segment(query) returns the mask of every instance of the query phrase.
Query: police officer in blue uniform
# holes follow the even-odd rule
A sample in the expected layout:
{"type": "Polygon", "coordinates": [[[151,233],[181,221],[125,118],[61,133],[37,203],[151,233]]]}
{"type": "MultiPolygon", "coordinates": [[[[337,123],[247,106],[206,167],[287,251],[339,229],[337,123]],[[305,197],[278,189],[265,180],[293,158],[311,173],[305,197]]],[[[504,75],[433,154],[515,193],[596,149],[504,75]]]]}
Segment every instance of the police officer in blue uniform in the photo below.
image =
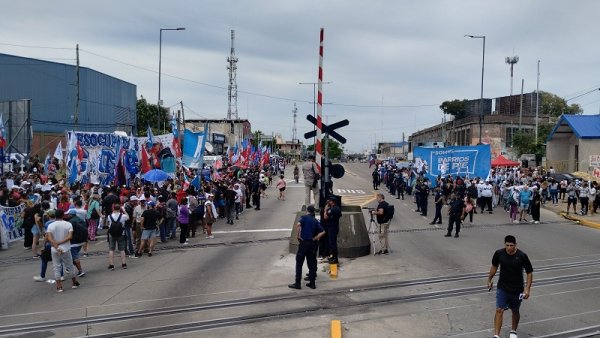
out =
{"type": "Polygon", "coordinates": [[[288,285],[289,288],[297,289],[301,289],[302,268],[304,263],[305,257],[309,270],[308,278],[309,282],[305,285],[315,290],[316,286],[315,283],[317,267],[317,259],[316,254],[318,246],[318,240],[326,234],[319,222],[315,217],[315,208],[312,204],[307,207],[307,214],[301,217],[297,225],[297,233],[299,244],[298,251],[296,257],[296,264],[295,283],[288,285]]]}

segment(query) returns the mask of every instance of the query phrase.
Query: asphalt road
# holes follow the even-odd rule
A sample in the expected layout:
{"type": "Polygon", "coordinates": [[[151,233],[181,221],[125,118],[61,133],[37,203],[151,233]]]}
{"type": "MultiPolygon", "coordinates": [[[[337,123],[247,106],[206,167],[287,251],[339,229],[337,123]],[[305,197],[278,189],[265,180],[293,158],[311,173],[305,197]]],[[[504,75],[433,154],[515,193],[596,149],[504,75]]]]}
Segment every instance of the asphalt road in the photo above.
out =
{"type": "MultiPolygon", "coordinates": [[[[439,226],[429,225],[434,212],[426,219],[415,212],[411,195],[400,201],[386,193],[386,199],[396,206],[396,214],[391,226],[389,255],[342,259],[338,279],[329,278],[321,263],[316,289],[291,290],[286,287],[294,278],[294,255],[288,252],[288,241],[294,217],[304,201],[302,183],[288,182],[287,201],[277,200],[274,186],[268,190],[270,197],[262,200],[261,211],[246,210],[233,226],[219,220],[215,227],[215,239],[193,238],[189,247],[180,247],[174,240],[160,247],[154,256],[128,260],[128,270],[107,271],[106,242],[101,240],[93,245],[93,254],[81,261],[88,275],[80,279],[82,286],[76,290],[67,289],[61,294],[56,293],[52,284],[32,282],[32,276],[38,274],[39,263],[18,247],[0,254],[0,336],[27,337],[76,337],[83,336],[116,337],[132,336],[223,337],[329,337],[331,320],[341,320],[343,337],[490,337],[495,304],[495,293],[486,291],[485,283],[494,250],[502,247],[505,234],[516,235],[519,248],[528,254],[534,266],[534,281],[531,298],[523,303],[519,337],[570,336],[591,336],[600,329],[600,249],[600,234],[598,230],[576,225],[547,210],[542,210],[542,224],[510,224],[506,213],[497,208],[493,214],[475,214],[474,223],[465,225],[460,238],[444,238],[446,223],[439,226]]],[[[343,202],[366,206],[375,206],[368,164],[345,163],[346,175],[334,183],[334,192],[342,196],[343,202]]],[[[503,336],[508,337],[509,313],[504,320],[503,336]]]]}

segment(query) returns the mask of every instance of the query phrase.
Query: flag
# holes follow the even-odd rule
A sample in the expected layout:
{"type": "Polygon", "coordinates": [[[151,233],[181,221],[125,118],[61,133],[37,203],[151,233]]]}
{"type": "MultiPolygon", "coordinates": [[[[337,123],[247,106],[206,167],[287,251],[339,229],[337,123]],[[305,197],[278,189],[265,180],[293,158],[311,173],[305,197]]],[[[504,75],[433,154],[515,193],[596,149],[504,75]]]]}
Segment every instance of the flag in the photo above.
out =
{"type": "Polygon", "coordinates": [[[371,166],[375,164],[375,159],[372,155],[369,160],[369,168],[371,168],[371,166]]]}
{"type": "Polygon", "coordinates": [[[0,148],[4,148],[6,144],[5,133],[5,128],[2,114],[0,114],[0,148]]]}
{"type": "Polygon", "coordinates": [[[172,132],[174,136],[174,138],[178,138],[178,131],[177,124],[177,120],[175,116],[175,114],[172,114],[171,124],[172,130],[172,132]]]}
{"type": "Polygon", "coordinates": [[[48,153],[44,161],[44,175],[48,175],[48,167],[51,161],[50,158],[50,154],[48,153]]]}
{"type": "Polygon", "coordinates": [[[145,148],[145,147],[142,146],[141,149],[141,173],[144,174],[149,171],[151,170],[150,162],[148,156],[148,154],[145,148]]]}
{"type": "Polygon", "coordinates": [[[152,131],[152,130],[149,125],[147,129],[147,142],[146,140],[147,148],[149,149],[153,146],[154,142],[154,137],[152,131]]]}
{"type": "Polygon", "coordinates": [[[206,131],[208,130],[208,123],[206,122],[204,127],[204,131],[205,131],[202,135],[198,135],[198,139],[197,146],[195,152],[193,156],[192,164],[194,164],[195,165],[190,165],[190,167],[196,167],[200,169],[198,170],[201,170],[203,166],[203,160],[207,135],[206,131]]]}
{"type": "Polygon", "coordinates": [[[194,186],[198,192],[200,189],[200,172],[198,172],[194,179],[189,183],[194,186]]]}
{"type": "Polygon", "coordinates": [[[181,147],[179,142],[179,138],[176,136],[174,136],[172,142],[172,147],[175,153],[176,154],[174,154],[176,158],[181,158],[182,156],[182,152],[181,147]]]}
{"type": "Polygon", "coordinates": [[[75,159],[72,159],[69,168],[69,173],[68,182],[71,187],[77,180],[78,175],[77,162],[75,159]]]}
{"type": "Polygon", "coordinates": [[[59,143],[56,148],[53,156],[60,161],[63,161],[63,156],[62,151],[63,153],[62,146],[62,141],[59,141],[59,143]]]}

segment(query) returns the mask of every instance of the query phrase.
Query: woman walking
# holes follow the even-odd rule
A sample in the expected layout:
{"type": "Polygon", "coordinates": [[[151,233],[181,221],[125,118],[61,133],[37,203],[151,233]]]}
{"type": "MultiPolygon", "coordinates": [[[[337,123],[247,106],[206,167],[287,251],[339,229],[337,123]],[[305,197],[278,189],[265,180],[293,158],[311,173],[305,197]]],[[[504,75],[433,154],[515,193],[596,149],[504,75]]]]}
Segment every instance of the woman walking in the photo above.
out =
{"type": "Polygon", "coordinates": [[[280,179],[277,184],[276,187],[277,187],[279,191],[279,195],[278,199],[281,200],[285,200],[285,194],[284,192],[286,188],[286,183],[284,179],[284,175],[280,175],[280,179]]]}
{"type": "Polygon", "coordinates": [[[99,201],[101,196],[96,193],[93,193],[88,203],[87,213],[88,231],[88,239],[91,241],[96,241],[96,234],[101,213],[101,209],[99,201]]]}
{"type": "Polygon", "coordinates": [[[183,246],[188,244],[187,238],[190,215],[189,209],[187,204],[189,198],[185,197],[181,199],[180,204],[178,210],[178,214],[177,219],[179,223],[180,227],[180,237],[179,241],[183,246]]]}

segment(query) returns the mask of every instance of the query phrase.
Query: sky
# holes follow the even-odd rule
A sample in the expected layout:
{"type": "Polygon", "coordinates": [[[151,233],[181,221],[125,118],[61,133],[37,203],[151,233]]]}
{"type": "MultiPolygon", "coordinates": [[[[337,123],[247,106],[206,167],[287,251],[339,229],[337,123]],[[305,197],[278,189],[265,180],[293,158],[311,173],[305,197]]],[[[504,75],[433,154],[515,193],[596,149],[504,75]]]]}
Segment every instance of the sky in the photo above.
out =
{"type": "Polygon", "coordinates": [[[600,107],[600,45],[598,41],[600,2],[592,0],[568,1],[549,0],[365,1],[345,0],[213,1],[197,0],[93,1],[30,0],[26,1],[5,1],[0,26],[0,53],[36,58],[75,65],[75,45],[79,44],[81,65],[135,84],[138,94],[154,104],[158,97],[159,32],[161,28],[185,27],[185,31],[163,31],[161,96],[164,106],[176,108],[183,101],[186,119],[219,119],[228,116],[228,79],[227,60],[231,47],[231,30],[235,30],[235,53],[237,57],[238,116],[251,122],[253,131],[260,130],[265,134],[282,134],[285,139],[292,139],[294,103],[297,108],[297,138],[304,140],[303,134],[313,129],[305,116],[313,114],[313,86],[298,82],[318,82],[319,29],[325,29],[323,69],[323,84],[323,120],[330,124],[347,118],[351,124],[336,131],[348,140],[344,147],[349,152],[361,152],[379,142],[399,142],[413,133],[442,122],[443,114],[439,107],[446,100],[480,98],[483,39],[471,39],[464,35],[486,36],[485,47],[484,98],[495,98],[510,95],[510,68],[505,62],[505,57],[519,55],[519,61],[514,67],[514,94],[519,93],[524,78],[524,92],[536,91],[538,59],[540,66],[539,88],[567,99],[586,94],[567,102],[581,104],[585,114],[599,114],[600,107]]]}

